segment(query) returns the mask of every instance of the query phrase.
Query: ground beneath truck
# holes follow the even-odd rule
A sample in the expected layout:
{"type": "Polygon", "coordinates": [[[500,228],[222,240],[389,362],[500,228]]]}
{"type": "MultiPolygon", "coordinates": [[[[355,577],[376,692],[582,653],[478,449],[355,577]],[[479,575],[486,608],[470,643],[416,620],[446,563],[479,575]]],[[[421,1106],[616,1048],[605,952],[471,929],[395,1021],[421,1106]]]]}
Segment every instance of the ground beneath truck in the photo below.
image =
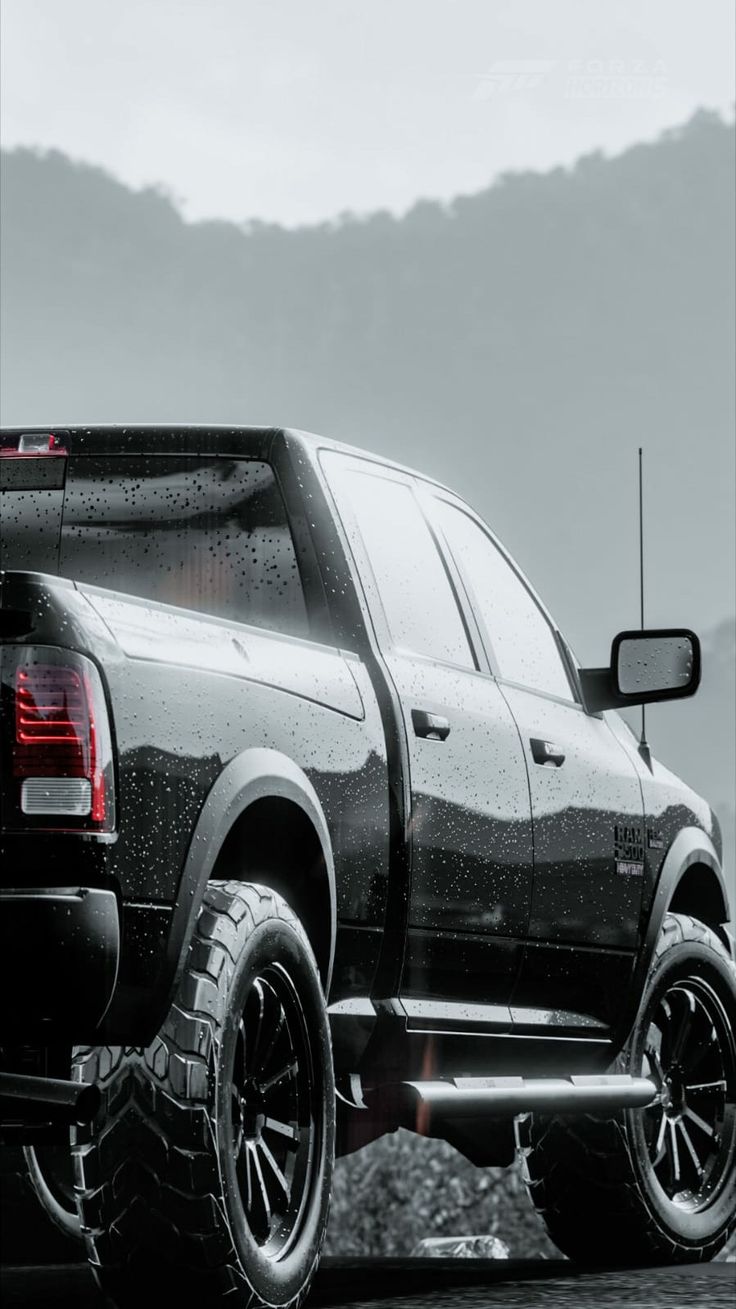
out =
{"type": "MultiPolygon", "coordinates": [[[[387,1259],[325,1260],[320,1269],[308,1304],[317,1309],[367,1309],[378,1304],[396,1309],[494,1309],[495,1305],[507,1309],[568,1309],[572,1295],[577,1309],[603,1309],[607,1306],[641,1306],[650,1309],[732,1309],[736,1267],[732,1262],[629,1270],[575,1272],[567,1261],[387,1259]]],[[[5,1309],[33,1309],[38,1306],[74,1305],[76,1309],[102,1309],[103,1301],[85,1264],[60,1267],[7,1267],[0,1272],[0,1286],[5,1309]]]]}

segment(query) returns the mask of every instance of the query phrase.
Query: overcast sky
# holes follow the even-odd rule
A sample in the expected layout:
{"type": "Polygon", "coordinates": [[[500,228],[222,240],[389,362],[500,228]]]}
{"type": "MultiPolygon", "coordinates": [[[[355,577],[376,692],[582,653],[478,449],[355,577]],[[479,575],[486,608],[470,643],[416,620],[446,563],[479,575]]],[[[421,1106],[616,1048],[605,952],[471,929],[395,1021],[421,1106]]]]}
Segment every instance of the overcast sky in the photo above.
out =
{"type": "Polygon", "coordinates": [[[289,224],[320,220],[345,211],[404,210],[419,197],[442,197],[476,191],[505,169],[548,169],[598,147],[612,153],[684,120],[701,104],[731,112],[734,99],[734,0],[372,0],[0,0],[2,19],[1,142],[59,148],[77,158],[104,165],[129,184],[164,183],[190,217],[262,218],[289,224]]]}

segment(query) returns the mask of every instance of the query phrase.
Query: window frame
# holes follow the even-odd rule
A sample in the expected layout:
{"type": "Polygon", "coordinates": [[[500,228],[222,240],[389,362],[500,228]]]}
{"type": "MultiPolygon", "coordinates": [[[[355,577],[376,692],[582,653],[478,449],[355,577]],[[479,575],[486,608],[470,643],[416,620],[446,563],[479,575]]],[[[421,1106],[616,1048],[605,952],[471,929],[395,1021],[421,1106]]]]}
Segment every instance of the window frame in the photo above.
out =
{"type": "Polygon", "coordinates": [[[432,526],[436,537],[453,563],[462,589],[462,602],[469,610],[478,633],[490,674],[501,685],[506,685],[582,711],[584,710],[577,674],[565,640],[546,607],[523,572],[491,529],[469,505],[451,491],[434,484],[423,482],[420,494],[425,515],[432,526]],[[564,697],[538,687],[504,676],[472,584],[460,559],[456,557],[444,530],[440,513],[435,510],[435,501],[442,501],[470,519],[498,551],[532,601],[550,630],[561,667],[570,688],[569,697],[564,697]]]}

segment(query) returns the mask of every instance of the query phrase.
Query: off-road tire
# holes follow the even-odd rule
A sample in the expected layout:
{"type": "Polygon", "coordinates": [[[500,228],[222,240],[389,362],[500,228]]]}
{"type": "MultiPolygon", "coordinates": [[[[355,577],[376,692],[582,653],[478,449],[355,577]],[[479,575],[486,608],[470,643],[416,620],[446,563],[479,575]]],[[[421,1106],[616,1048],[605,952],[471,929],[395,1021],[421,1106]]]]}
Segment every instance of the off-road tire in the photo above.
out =
{"type": "Polygon", "coordinates": [[[673,1018],[672,1031],[662,1039],[660,1065],[686,1069],[685,1055],[694,1069],[663,1080],[671,1107],[623,1111],[607,1119],[527,1116],[517,1122],[517,1141],[522,1154],[527,1190],[553,1241],[569,1257],[588,1266],[699,1262],[714,1258],[736,1226],[736,968],[722,942],[703,922],[672,912],[665,917],[636,1023],[627,1045],[611,1071],[650,1075],[659,1083],[662,1079],[651,1051],[652,1031],[667,1030],[665,1003],[673,1018]],[[694,1059],[702,1069],[715,1069],[720,1057],[707,1033],[710,1012],[724,1067],[723,1110],[716,1090],[686,1091],[680,1103],[676,1081],[715,1075],[697,1072],[694,1059]],[[721,1122],[721,1128],[710,1138],[683,1110],[697,1103],[700,1121],[721,1122]],[[700,1179],[680,1125],[682,1121],[704,1169],[700,1179]],[[688,1011],[691,1045],[680,1027],[688,1011]],[[695,1046],[696,1019],[702,1039],[695,1046]]]}
{"type": "Polygon", "coordinates": [[[153,1303],[242,1306],[298,1307],[303,1301],[317,1266],[326,1230],[334,1155],[335,1095],[329,1028],[317,965],[304,930],[284,900],[269,889],[253,884],[212,882],[207,889],[175,1000],[157,1038],[146,1049],[101,1047],[76,1049],[73,1062],[74,1079],[98,1083],[104,1099],[92,1126],[74,1130],[73,1145],[78,1200],[88,1257],[101,1288],[121,1307],[153,1303]],[[284,1058],[287,1070],[267,1089],[265,1072],[284,1058]],[[267,1116],[275,1096],[283,1122],[267,1116]]]}

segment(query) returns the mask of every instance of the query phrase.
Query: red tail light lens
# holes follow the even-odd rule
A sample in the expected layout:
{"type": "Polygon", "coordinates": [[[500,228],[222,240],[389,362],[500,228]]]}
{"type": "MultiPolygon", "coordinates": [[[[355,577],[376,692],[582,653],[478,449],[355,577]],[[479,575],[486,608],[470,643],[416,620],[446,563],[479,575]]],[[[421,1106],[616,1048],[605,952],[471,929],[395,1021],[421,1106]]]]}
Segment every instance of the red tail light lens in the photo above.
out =
{"type": "MultiPolygon", "coordinates": [[[[22,759],[22,751],[26,748],[34,759],[39,753],[32,748],[42,743],[51,745],[72,747],[75,753],[81,753],[84,738],[89,734],[89,711],[80,674],[74,669],[61,666],[40,664],[19,668],[16,673],[16,742],[20,748],[16,753],[16,766],[22,759]]],[[[23,775],[23,768],[18,766],[17,770],[23,775]]]]}
{"type": "Polygon", "coordinates": [[[75,653],[38,647],[17,652],[17,660],[11,684],[14,703],[14,729],[12,745],[12,772],[17,789],[9,810],[23,826],[72,826],[107,832],[114,827],[114,785],[110,728],[100,676],[92,662],[75,653]]]}

